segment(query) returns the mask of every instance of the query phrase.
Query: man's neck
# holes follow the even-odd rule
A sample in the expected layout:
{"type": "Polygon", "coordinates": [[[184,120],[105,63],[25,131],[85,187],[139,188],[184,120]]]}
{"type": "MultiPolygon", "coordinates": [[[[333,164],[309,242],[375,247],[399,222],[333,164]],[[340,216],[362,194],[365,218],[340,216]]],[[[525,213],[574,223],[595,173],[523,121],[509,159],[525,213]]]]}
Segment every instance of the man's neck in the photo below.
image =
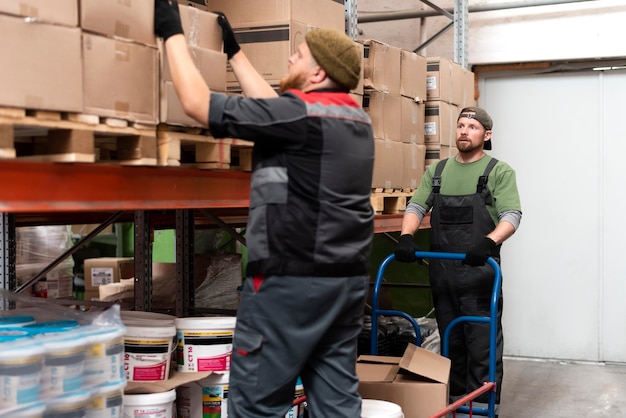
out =
{"type": "Polygon", "coordinates": [[[483,149],[467,153],[463,153],[461,152],[457,153],[456,160],[461,163],[469,163],[477,161],[481,159],[485,154],[483,150],[481,150],[483,149]]]}

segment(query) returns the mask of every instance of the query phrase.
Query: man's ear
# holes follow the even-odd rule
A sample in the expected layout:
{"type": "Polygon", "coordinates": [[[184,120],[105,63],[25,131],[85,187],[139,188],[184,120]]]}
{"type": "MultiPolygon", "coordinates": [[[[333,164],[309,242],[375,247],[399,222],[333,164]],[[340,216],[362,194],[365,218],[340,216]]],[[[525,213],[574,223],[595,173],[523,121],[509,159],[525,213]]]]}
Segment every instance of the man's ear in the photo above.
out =
{"type": "Polygon", "coordinates": [[[312,77],[314,84],[318,84],[322,82],[327,78],[327,74],[325,70],[322,67],[318,65],[315,70],[312,77]]]}

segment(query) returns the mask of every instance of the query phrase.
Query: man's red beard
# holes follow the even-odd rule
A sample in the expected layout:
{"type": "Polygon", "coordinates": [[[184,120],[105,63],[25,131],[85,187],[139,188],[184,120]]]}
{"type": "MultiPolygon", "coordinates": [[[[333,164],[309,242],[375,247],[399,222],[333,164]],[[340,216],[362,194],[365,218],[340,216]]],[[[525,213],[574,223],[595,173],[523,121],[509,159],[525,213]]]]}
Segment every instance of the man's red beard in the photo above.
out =
{"type": "Polygon", "coordinates": [[[301,73],[297,74],[288,74],[280,80],[279,89],[280,92],[284,92],[290,89],[296,89],[301,90],[304,86],[306,79],[306,75],[301,73]]]}
{"type": "Polygon", "coordinates": [[[477,148],[470,142],[463,142],[457,141],[457,148],[460,153],[468,153],[473,151],[477,148]]]}

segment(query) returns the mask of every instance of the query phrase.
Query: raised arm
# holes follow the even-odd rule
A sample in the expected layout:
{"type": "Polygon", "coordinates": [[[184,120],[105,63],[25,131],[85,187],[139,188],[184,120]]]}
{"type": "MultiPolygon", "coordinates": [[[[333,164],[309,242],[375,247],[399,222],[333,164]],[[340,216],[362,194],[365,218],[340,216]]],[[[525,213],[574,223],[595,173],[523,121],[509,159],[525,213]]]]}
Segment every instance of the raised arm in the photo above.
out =
{"type": "Polygon", "coordinates": [[[224,45],[224,51],[227,55],[231,66],[244,94],[248,97],[257,98],[268,98],[277,97],[278,95],[271,86],[258,72],[250,62],[241,49],[236,39],[232,28],[225,15],[220,12],[214,12],[218,14],[218,23],[222,29],[224,45]]]}
{"type": "Polygon", "coordinates": [[[182,29],[177,0],[155,0],[155,34],[163,39],[175,90],[186,114],[199,122],[204,126],[208,126],[208,120],[210,93],[210,89],[192,60],[182,29]]]}

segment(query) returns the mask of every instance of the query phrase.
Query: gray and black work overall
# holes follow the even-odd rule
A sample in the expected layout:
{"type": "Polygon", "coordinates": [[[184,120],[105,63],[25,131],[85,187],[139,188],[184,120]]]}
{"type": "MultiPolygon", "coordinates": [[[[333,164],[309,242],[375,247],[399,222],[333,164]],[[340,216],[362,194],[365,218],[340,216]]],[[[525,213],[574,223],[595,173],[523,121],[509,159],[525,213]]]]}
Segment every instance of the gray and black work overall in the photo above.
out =
{"type": "MultiPolygon", "coordinates": [[[[433,177],[433,190],[430,197],[432,210],[431,217],[431,251],[463,253],[495,228],[495,224],[486,208],[492,198],[487,186],[487,176],[497,161],[493,158],[478,181],[476,194],[453,196],[440,194],[441,176],[446,160],[440,161],[433,177]]],[[[494,280],[494,269],[489,265],[475,267],[464,265],[458,260],[440,260],[430,259],[430,280],[439,332],[442,337],[446,328],[451,321],[460,316],[478,316],[489,317],[494,280]]],[[[449,356],[451,360],[450,395],[453,400],[480,387],[489,380],[489,323],[462,322],[454,327],[449,336],[449,356]]],[[[499,297],[497,328],[496,379],[497,385],[496,404],[499,404],[500,390],[503,372],[502,362],[503,342],[501,322],[502,306],[502,297],[499,297]]],[[[488,394],[484,394],[475,400],[481,403],[488,402],[488,394]]],[[[494,260],[500,262],[499,255],[494,260]]]]}

